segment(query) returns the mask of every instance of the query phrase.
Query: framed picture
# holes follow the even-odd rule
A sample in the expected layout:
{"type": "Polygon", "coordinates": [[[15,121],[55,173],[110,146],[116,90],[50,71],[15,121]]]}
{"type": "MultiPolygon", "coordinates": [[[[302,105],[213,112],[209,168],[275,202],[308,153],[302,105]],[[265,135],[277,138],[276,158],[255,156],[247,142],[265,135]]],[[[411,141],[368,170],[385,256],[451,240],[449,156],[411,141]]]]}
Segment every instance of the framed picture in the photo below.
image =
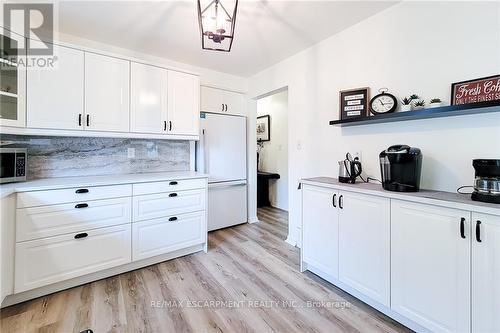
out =
{"type": "Polygon", "coordinates": [[[492,76],[454,83],[451,86],[451,105],[459,105],[491,101],[500,101],[500,74],[492,76]]]}
{"type": "Polygon", "coordinates": [[[365,88],[361,88],[339,91],[339,98],[340,118],[341,120],[358,118],[362,118],[368,116],[368,102],[370,99],[369,92],[370,92],[368,87],[363,87],[365,88]]]}
{"type": "Polygon", "coordinates": [[[270,141],[270,116],[268,115],[263,115],[265,116],[261,116],[257,117],[257,122],[256,126],[257,134],[257,141],[270,141]]]}

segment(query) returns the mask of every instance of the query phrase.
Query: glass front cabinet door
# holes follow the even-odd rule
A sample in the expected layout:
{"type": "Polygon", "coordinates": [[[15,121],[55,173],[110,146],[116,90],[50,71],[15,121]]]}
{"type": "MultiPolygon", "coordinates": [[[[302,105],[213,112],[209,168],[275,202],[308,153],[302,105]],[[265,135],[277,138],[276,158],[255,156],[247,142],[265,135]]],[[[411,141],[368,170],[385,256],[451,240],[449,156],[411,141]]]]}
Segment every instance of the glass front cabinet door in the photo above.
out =
{"type": "Polygon", "coordinates": [[[0,125],[5,126],[25,127],[25,101],[26,71],[25,67],[26,61],[26,55],[24,45],[24,37],[10,32],[4,29],[0,28],[0,106],[0,125]]]}

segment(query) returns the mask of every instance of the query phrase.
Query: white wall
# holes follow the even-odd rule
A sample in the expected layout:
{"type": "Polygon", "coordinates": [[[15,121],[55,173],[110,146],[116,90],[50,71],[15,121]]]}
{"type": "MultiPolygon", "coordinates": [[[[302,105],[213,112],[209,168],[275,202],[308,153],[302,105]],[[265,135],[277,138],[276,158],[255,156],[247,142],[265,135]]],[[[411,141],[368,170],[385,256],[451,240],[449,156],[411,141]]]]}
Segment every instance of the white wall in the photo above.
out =
{"type": "Polygon", "coordinates": [[[259,164],[259,170],[262,171],[276,173],[280,175],[280,179],[270,181],[269,198],[272,206],[288,211],[288,114],[288,92],[285,90],[258,100],[257,103],[257,116],[270,115],[271,140],[265,143],[260,153],[259,164]]]}
{"type": "Polygon", "coordinates": [[[299,240],[301,209],[300,191],[296,190],[300,178],[320,175],[338,177],[337,162],[349,151],[361,150],[363,166],[369,176],[380,177],[378,153],[392,144],[404,143],[421,148],[424,156],[421,184],[423,188],[450,191],[455,191],[458,186],[471,184],[473,179],[472,158],[500,158],[500,114],[476,115],[344,128],[329,126],[328,120],[338,119],[338,91],[347,88],[370,86],[373,94],[381,87],[387,87],[399,97],[415,92],[427,98],[440,97],[446,102],[450,99],[450,83],[500,73],[500,2],[402,2],[351,27],[265,70],[250,78],[250,96],[256,97],[288,85],[289,171],[290,242],[299,240]]]}

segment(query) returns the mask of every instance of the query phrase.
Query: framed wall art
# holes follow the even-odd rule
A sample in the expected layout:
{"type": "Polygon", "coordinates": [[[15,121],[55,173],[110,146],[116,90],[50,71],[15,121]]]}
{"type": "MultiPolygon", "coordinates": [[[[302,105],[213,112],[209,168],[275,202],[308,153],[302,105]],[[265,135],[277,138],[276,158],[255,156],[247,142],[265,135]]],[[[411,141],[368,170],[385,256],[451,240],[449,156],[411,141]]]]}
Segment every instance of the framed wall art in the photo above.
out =
{"type": "Polygon", "coordinates": [[[270,116],[268,115],[263,115],[265,116],[261,116],[257,117],[256,129],[257,131],[257,141],[270,141],[270,116]]]}
{"type": "Polygon", "coordinates": [[[339,97],[340,119],[342,120],[358,118],[362,118],[368,116],[368,102],[370,98],[369,94],[370,92],[369,87],[360,88],[345,90],[339,92],[339,97]]]}

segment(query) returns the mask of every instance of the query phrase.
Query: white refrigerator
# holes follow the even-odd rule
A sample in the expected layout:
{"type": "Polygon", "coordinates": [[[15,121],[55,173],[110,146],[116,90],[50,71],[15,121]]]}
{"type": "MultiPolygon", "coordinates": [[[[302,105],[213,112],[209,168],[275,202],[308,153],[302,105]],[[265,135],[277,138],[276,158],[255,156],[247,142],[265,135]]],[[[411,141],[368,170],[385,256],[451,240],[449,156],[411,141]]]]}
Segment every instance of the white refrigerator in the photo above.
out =
{"type": "Polygon", "coordinates": [[[247,165],[246,122],[246,117],[200,112],[200,138],[196,146],[196,170],[209,175],[208,204],[208,231],[219,229],[247,222],[247,165]]]}

